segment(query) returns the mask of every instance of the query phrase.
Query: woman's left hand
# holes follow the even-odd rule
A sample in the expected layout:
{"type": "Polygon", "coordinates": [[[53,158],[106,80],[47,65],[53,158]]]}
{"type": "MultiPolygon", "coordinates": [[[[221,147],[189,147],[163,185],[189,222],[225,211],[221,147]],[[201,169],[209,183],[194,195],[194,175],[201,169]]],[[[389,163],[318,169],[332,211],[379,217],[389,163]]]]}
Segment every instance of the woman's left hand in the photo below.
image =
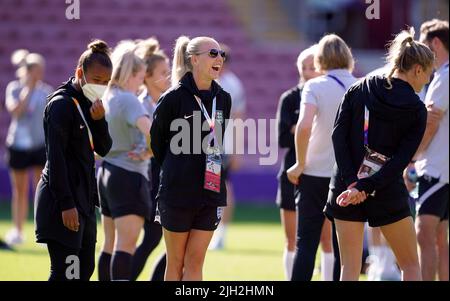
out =
{"type": "Polygon", "coordinates": [[[99,120],[105,117],[105,110],[102,103],[101,99],[97,99],[92,105],[90,109],[90,113],[93,120],[99,120]]]}

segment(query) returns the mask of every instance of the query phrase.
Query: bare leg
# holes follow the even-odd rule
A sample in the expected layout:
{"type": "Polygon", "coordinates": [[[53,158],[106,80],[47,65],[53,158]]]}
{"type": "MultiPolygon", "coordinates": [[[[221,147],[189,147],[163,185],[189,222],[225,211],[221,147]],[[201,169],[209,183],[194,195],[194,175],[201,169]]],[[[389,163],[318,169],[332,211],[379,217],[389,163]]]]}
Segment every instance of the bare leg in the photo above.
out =
{"type": "Polygon", "coordinates": [[[181,281],[183,276],[183,271],[186,248],[190,232],[175,232],[169,231],[163,228],[163,233],[166,246],[167,254],[167,260],[165,276],[165,281],[181,281]]]}
{"type": "Polygon", "coordinates": [[[359,280],[359,276],[361,269],[361,258],[363,250],[364,228],[364,223],[360,222],[343,221],[341,220],[335,219],[335,223],[336,227],[339,246],[341,263],[341,281],[355,281],[359,280]]]}
{"type": "Polygon", "coordinates": [[[391,247],[396,257],[398,263],[402,272],[402,281],[422,281],[417,250],[417,240],[412,217],[408,217],[394,223],[381,227],[381,230],[384,236],[391,247]]]}
{"type": "Polygon", "coordinates": [[[213,235],[213,231],[205,231],[193,229],[191,230],[188,238],[184,260],[184,274],[182,280],[185,281],[201,281],[203,278],[203,266],[206,253],[208,246],[213,235]]]}
{"type": "Polygon", "coordinates": [[[438,273],[440,281],[449,281],[449,252],[448,235],[449,221],[447,220],[439,222],[437,238],[438,260],[438,273]]]}
{"type": "Polygon", "coordinates": [[[295,254],[296,236],[296,224],[297,220],[296,215],[296,211],[280,209],[281,222],[285,233],[285,240],[286,238],[284,253],[283,257],[285,273],[285,276],[287,280],[291,279],[293,263],[295,254]]]}
{"type": "Polygon", "coordinates": [[[416,217],[416,223],[417,239],[419,244],[419,248],[420,264],[422,272],[422,276],[423,280],[427,281],[431,281],[435,280],[437,269],[437,240],[436,242],[438,228],[440,220],[439,217],[433,215],[423,214],[416,217]]]}

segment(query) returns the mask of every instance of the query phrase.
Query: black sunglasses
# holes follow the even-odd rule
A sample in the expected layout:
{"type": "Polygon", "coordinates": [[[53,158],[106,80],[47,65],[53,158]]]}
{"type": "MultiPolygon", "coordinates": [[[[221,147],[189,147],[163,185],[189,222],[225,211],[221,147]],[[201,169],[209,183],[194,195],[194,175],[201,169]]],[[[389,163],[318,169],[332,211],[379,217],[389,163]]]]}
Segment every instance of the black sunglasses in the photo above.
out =
{"type": "Polygon", "coordinates": [[[216,49],[213,48],[213,49],[199,53],[199,55],[206,53],[208,53],[208,55],[212,58],[216,58],[220,53],[221,57],[225,60],[226,59],[226,55],[225,51],[216,49]]]}

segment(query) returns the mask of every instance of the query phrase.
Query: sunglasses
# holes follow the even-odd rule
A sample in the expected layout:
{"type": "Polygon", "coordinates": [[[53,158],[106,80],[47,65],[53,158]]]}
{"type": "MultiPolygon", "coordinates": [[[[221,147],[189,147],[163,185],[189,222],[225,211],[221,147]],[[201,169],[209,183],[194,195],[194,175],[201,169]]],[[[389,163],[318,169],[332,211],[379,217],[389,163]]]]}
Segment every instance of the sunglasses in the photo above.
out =
{"type": "Polygon", "coordinates": [[[216,49],[215,50],[214,48],[207,51],[201,52],[197,55],[199,55],[203,54],[208,53],[208,55],[212,58],[216,58],[220,53],[220,55],[224,60],[226,59],[226,55],[225,51],[216,49]]]}

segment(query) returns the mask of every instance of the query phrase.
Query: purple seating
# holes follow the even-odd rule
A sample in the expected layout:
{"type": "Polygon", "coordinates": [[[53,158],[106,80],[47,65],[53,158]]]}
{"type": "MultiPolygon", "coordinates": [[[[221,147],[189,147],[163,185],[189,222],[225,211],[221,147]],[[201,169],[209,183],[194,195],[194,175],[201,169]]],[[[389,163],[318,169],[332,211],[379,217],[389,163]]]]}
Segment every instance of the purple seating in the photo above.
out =
{"type": "MultiPolygon", "coordinates": [[[[10,64],[10,55],[15,49],[24,48],[43,54],[47,58],[46,81],[55,87],[72,75],[78,58],[88,42],[94,38],[102,38],[112,46],[120,40],[156,36],[168,55],[171,55],[175,39],[180,35],[197,36],[209,35],[214,37],[220,42],[224,42],[232,48],[233,56],[231,67],[241,78],[245,86],[248,102],[248,111],[247,116],[255,118],[274,118],[280,94],[297,83],[295,63],[297,53],[281,49],[266,49],[257,45],[253,45],[244,28],[239,25],[241,23],[233,14],[227,0],[173,0],[169,1],[159,0],[132,0],[128,1],[110,0],[98,0],[89,2],[89,9],[81,2],[80,20],[66,20],[65,15],[66,5],[64,1],[42,0],[3,0],[0,15],[0,40],[7,42],[0,45],[0,107],[3,107],[6,84],[13,79],[15,70],[10,64]]],[[[0,114],[0,155],[4,153],[4,140],[9,118],[4,110],[0,114]]],[[[257,156],[248,156],[250,160],[244,159],[242,164],[255,167],[257,156]]]]}

